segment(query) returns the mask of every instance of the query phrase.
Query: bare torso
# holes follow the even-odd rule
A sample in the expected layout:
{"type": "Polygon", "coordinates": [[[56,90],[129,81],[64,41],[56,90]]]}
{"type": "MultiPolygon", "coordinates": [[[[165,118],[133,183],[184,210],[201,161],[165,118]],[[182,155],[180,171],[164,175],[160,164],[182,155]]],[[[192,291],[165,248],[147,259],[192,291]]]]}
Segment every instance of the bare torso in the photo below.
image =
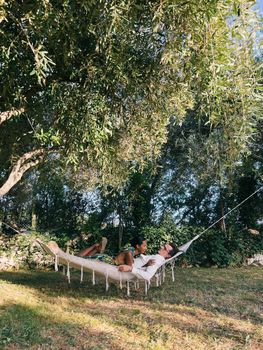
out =
{"type": "Polygon", "coordinates": [[[115,260],[116,265],[127,265],[132,266],[133,262],[133,257],[131,252],[129,251],[123,251],[116,256],[114,260],[115,260]]]}

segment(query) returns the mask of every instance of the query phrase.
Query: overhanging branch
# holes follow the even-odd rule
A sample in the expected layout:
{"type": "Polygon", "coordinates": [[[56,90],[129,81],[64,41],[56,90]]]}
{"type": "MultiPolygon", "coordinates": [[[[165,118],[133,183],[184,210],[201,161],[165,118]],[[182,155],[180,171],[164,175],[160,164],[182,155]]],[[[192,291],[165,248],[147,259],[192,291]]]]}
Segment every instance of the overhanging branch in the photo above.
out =
{"type": "Polygon", "coordinates": [[[11,117],[16,116],[21,114],[25,111],[24,108],[19,108],[21,109],[14,109],[7,111],[4,112],[0,112],[0,125],[4,122],[11,118],[11,117]]]}
{"type": "Polygon", "coordinates": [[[2,186],[0,189],[0,197],[4,196],[5,194],[9,192],[12,187],[19,181],[27,170],[35,166],[40,163],[43,159],[45,154],[45,150],[43,148],[28,152],[21,156],[13,167],[9,176],[7,180],[2,186]]]}

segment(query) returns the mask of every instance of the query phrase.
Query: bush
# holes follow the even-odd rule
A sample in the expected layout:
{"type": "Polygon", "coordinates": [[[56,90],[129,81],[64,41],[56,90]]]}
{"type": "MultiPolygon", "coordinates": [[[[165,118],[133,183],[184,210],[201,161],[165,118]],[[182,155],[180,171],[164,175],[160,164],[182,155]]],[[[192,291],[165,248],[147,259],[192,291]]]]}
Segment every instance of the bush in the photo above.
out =
{"type": "MultiPolygon", "coordinates": [[[[112,227],[108,227],[102,230],[98,226],[93,235],[88,240],[86,234],[76,235],[74,239],[70,235],[63,233],[56,234],[31,232],[27,234],[18,234],[11,237],[0,235],[0,266],[2,257],[3,264],[8,257],[12,263],[9,265],[18,268],[44,268],[52,266],[54,262],[35,242],[36,237],[40,239],[44,242],[51,240],[55,240],[62,249],[66,250],[66,243],[70,241],[70,253],[76,252],[100,240],[102,235],[108,238],[107,254],[115,255],[118,251],[118,228],[112,227]]],[[[263,251],[263,246],[262,233],[255,235],[251,234],[248,230],[239,230],[232,226],[226,233],[218,230],[211,229],[203,235],[191,245],[186,254],[181,255],[178,264],[200,266],[210,266],[215,265],[219,267],[242,264],[247,258],[263,251]]],[[[203,227],[189,226],[177,226],[169,220],[160,226],[147,226],[142,229],[140,234],[144,235],[148,242],[148,253],[153,254],[157,253],[161,245],[167,242],[173,242],[177,248],[186,243],[196,235],[203,231],[203,227]]],[[[126,231],[124,237],[123,244],[127,243],[133,235],[133,231],[126,231]]]]}
{"type": "Polygon", "coordinates": [[[2,235],[1,237],[0,256],[6,258],[10,259],[13,263],[11,265],[17,269],[22,268],[36,268],[38,269],[50,267],[54,263],[54,259],[46,254],[37,243],[36,241],[35,241],[37,237],[46,243],[51,240],[55,240],[63,247],[66,239],[67,239],[65,235],[60,235],[60,237],[55,237],[47,233],[43,234],[35,232],[18,234],[10,237],[2,235]]]}
{"type": "MultiPolygon", "coordinates": [[[[225,267],[230,265],[235,266],[243,264],[247,258],[263,251],[263,245],[262,234],[252,236],[248,230],[238,230],[235,228],[231,228],[225,233],[220,230],[211,229],[203,235],[191,245],[186,254],[182,255],[178,261],[180,264],[184,264],[198,266],[212,266],[225,267]]],[[[144,227],[141,232],[148,239],[148,252],[152,254],[156,253],[161,245],[167,242],[173,242],[178,247],[182,245],[204,230],[202,227],[190,226],[185,226],[177,227],[173,224],[169,223],[169,225],[163,225],[158,227],[150,226],[144,227]]]]}

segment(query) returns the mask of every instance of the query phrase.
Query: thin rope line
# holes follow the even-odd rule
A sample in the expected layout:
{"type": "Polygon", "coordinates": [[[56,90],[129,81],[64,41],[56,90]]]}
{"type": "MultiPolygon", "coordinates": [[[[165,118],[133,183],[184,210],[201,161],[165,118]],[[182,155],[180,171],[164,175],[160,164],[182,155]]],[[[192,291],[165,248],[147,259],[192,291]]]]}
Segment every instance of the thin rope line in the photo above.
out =
{"type": "MultiPolygon", "coordinates": [[[[258,192],[262,190],[263,188],[263,186],[262,186],[257,190],[255,191],[246,198],[241,202],[233,208],[227,213],[220,218],[199,234],[194,237],[193,239],[186,243],[185,244],[192,242],[196,240],[202,235],[206,232],[212,227],[229,214],[240,206],[250,198],[258,192]]],[[[184,252],[180,251],[180,254],[177,253],[176,255],[166,260],[164,264],[165,266],[171,261],[175,260],[175,259],[184,252]]]]}
{"type": "Polygon", "coordinates": [[[28,116],[27,115],[27,119],[34,133],[36,133],[36,131],[33,125],[28,116]]]}
{"type": "Polygon", "coordinates": [[[4,222],[0,220],[0,224],[1,223],[5,225],[13,230],[18,233],[19,233],[21,232],[17,230],[11,226],[4,222]]]}
{"type": "Polygon", "coordinates": [[[263,186],[261,187],[257,190],[255,191],[245,199],[233,208],[227,213],[220,218],[215,222],[212,224],[202,232],[198,235],[196,236],[199,237],[209,230],[212,227],[228,215],[233,211],[243,204],[245,202],[254,195],[258,192],[263,189],[263,186]]]}

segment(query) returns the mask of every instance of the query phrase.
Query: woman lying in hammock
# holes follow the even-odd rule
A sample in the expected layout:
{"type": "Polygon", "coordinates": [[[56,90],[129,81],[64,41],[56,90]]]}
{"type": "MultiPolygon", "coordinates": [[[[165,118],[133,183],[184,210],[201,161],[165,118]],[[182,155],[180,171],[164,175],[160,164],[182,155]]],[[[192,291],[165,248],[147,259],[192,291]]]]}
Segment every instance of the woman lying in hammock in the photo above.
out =
{"type": "Polygon", "coordinates": [[[94,259],[98,260],[114,265],[125,265],[132,266],[134,261],[134,257],[145,253],[147,248],[147,242],[145,238],[141,236],[137,236],[132,239],[131,243],[131,247],[121,252],[115,257],[110,256],[104,253],[105,248],[107,243],[107,239],[103,236],[101,243],[92,245],[92,246],[85,249],[78,254],[79,257],[90,259],[94,259]]]}

